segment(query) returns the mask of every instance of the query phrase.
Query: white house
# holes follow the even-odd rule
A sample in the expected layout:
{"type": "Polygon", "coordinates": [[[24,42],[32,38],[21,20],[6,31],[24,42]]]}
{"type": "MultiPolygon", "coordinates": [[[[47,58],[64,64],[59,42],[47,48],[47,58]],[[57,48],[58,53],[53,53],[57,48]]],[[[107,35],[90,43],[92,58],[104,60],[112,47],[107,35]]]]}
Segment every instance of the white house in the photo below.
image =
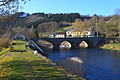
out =
{"type": "Polygon", "coordinates": [[[74,27],[72,28],[70,28],[70,29],[66,31],[66,36],[68,37],[72,37],[73,35],[73,31],[77,28],[74,27]]]}
{"type": "Polygon", "coordinates": [[[65,38],[65,34],[54,33],[50,35],[49,34],[49,38],[65,38]]]}
{"type": "Polygon", "coordinates": [[[72,34],[73,30],[67,30],[66,32],[66,36],[72,36],[72,34]]]}
{"type": "Polygon", "coordinates": [[[49,38],[55,38],[56,35],[58,35],[58,33],[51,33],[53,34],[49,35],[49,38]]]}
{"type": "Polygon", "coordinates": [[[82,30],[80,30],[76,28],[72,28],[66,31],[66,37],[94,37],[95,36],[95,32],[93,28],[82,30]]]}
{"type": "Polygon", "coordinates": [[[57,38],[65,38],[65,34],[58,34],[54,37],[57,38]]]}
{"type": "Polygon", "coordinates": [[[92,28],[91,27],[88,31],[88,33],[86,35],[89,37],[94,37],[95,35],[95,30],[92,28]]]}

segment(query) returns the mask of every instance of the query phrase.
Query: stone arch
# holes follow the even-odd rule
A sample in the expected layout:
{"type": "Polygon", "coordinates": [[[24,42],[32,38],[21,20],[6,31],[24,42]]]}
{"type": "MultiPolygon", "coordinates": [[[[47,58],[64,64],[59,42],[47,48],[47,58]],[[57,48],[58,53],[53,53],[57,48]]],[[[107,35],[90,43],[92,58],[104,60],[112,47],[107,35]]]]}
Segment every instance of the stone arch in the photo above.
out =
{"type": "Polygon", "coordinates": [[[48,48],[54,48],[53,43],[50,42],[45,40],[39,40],[38,43],[42,46],[48,48]]]}
{"type": "Polygon", "coordinates": [[[66,40],[67,41],[62,41],[59,46],[59,48],[72,48],[72,46],[71,42],[66,40]]]}
{"type": "Polygon", "coordinates": [[[80,42],[79,45],[80,48],[90,48],[92,45],[91,41],[87,40],[84,40],[80,42]]]}

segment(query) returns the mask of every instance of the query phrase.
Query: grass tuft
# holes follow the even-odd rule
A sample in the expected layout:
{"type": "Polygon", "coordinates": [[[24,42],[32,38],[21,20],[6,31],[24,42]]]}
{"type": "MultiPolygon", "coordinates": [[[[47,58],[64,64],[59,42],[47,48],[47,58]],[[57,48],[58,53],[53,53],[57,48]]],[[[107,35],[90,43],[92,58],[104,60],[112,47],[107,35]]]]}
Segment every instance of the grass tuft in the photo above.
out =
{"type": "Polygon", "coordinates": [[[110,44],[106,44],[100,48],[106,49],[115,50],[116,50],[120,51],[120,44],[116,43],[112,43],[110,44]]]}

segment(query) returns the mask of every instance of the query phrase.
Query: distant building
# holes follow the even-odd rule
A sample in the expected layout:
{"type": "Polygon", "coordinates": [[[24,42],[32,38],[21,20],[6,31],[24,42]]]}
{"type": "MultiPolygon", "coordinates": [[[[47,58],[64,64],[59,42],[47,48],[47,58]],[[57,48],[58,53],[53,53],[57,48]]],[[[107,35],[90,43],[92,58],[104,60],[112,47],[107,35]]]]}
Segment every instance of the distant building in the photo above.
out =
{"type": "Polygon", "coordinates": [[[86,35],[89,37],[95,37],[95,30],[92,28],[91,27],[88,31],[88,33],[86,35]]]}
{"type": "Polygon", "coordinates": [[[94,37],[95,36],[95,32],[93,28],[88,29],[80,30],[76,28],[73,28],[66,31],[66,37],[94,37]]]}
{"type": "Polygon", "coordinates": [[[65,34],[63,33],[51,33],[53,34],[49,35],[49,38],[65,38],[65,34]]]}
{"type": "Polygon", "coordinates": [[[82,30],[80,30],[74,27],[75,28],[72,28],[68,30],[64,33],[54,33],[50,35],[49,34],[49,38],[63,38],[68,37],[66,38],[75,37],[94,37],[95,36],[95,32],[93,28],[86,29],[82,30]]]}
{"type": "Polygon", "coordinates": [[[72,37],[81,37],[81,31],[76,29],[77,30],[73,30],[72,35],[72,37]]]}
{"type": "Polygon", "coordinates": [[[26,35],[22,34],[20,35],[16,35],[11,38],[14,39],[21,39],[26,40],[27,39],[26,35]]]}
{"type": "Polygon", "coordinates": [[[76,28],[72,28],[66,31],[66,37],[80,37],[81,35],[81,31],[76,28]]]}
{"type": "Polygon", "coordinates": [[[72,36],[72,34],[73,30],[67,30],[66,33],[66,37],[68,37],[72,36]]]}
{"type": "Polygon", "coordinates": [[[49,35],[49,38],[55,38],[56,35],[58,35],[58,33],[51,33],[53,34],[49,35]]]}
{"type": "Polygon", "coordinates": [[[58,34],[54,37],[57,38],[65,38],[65,34],[58,34]]]}
{"type": "Polygon", "coordinates": [[[78,28],[72,28],[66,31],[66,37],[74,37],[79,36],[80,33],[81,32],[76,29],[78,28]]]}

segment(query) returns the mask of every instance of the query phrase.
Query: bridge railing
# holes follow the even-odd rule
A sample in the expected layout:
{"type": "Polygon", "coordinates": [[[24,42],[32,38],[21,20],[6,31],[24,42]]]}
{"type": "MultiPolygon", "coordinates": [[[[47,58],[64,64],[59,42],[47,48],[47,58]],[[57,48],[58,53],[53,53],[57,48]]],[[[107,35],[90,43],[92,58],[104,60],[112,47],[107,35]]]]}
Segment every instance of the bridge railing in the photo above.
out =
{"type": "Polygon", "coordinates": [[[42,52],[44,52],[34,41],[27,37],[28,41],[30,42],[37,48],[42,52]]]}

